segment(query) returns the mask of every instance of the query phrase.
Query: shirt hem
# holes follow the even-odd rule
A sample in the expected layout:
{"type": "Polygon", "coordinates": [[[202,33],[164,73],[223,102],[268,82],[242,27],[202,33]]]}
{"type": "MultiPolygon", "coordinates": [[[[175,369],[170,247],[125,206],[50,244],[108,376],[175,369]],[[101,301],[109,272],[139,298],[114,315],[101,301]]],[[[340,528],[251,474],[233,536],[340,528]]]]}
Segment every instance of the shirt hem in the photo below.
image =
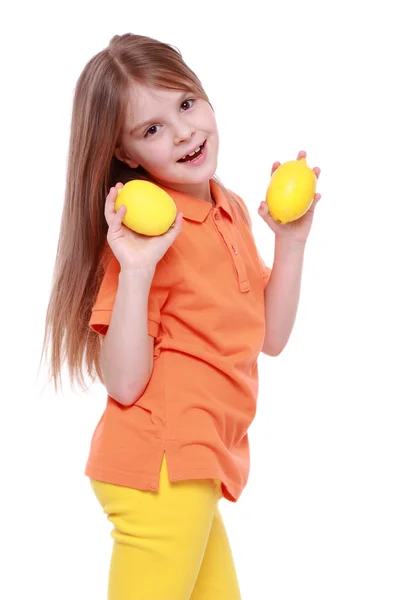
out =
{"type": "MultiPolygon", "coordinates": [[[[159,474],[155,477],[144,475],[138,473],[105,468],[95,464],[88,463],[84,472],[84,475],[94,480],[104,481],[116,485],[120,485],[124,487],[130,487],[144,491],[158,491],[159,487],[159,474]]],[[[209,468],[202,468],[186,470],[175,470],[168,467],[168,454],[167,457],[168,479],[171,483],[180,481],[200,479],[208,479],[219,480],[222,484],[223,493],[223,497],[232,502],[237,502],[242,490],[225,477],[221,470],[213,470],[209,468]]]]}

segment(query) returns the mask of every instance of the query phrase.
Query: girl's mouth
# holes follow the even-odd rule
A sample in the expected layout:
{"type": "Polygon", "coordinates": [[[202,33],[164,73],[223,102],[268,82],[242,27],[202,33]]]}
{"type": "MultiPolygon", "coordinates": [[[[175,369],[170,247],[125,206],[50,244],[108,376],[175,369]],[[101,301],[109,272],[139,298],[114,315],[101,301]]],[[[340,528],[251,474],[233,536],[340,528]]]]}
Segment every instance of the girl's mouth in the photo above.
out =
{"type": "Polygon", "coordinates": [[[198,162],[201,157],[205,155],[204,154],[203,152],[206,144],[206,139],[199,147],[195,152],[190,155],[186,155],[177,161],[179,163],[191,163],[198,162]]]}

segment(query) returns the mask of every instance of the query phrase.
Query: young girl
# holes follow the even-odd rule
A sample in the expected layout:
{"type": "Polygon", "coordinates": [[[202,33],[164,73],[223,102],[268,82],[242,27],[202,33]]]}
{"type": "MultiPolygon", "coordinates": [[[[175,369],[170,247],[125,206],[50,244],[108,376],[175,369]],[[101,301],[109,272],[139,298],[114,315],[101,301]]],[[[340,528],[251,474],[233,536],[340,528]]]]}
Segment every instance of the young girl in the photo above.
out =
{"type": "Polygon", "coordinates": [[[84,383],[83,364],[92,380],[97,376],[107,389],[107,405],[94,433],[85,472],[97,498],[114,527],[112,534],[114,541],[109,577],[109,600],[237,600],[240,594],[229,544],[218,507],[220,497],[236,502],[248,480],[249,458],[247,430],[254,417],[258,387],[257,358],[261,352],[275,357],[285,347],[293,326],[298,303],[304,251],[316,201],[306,215],[296,222],[280,226],[271,218],[263,201],[258,212],[275,234],[275,256],[272,270],[266,267],[258,253],[251,230],[249,214],[243,200],[223,187],[215,175],[219,140],[213,109],[201,84],[174,47],[143,36],[128,34],[114,37],[107,48],[91,59],[79,77],[74,98],[65,201],[52,292],[47,315],[44,348],[52,341],[51,374],[57,392],[62,364],[66,360],[72,382],[84,383]],[[126,209],[113,210],[118,188],[132,178],[153,181],[172,196],[179,210],[175,223],[166,234],[152,238],[136,234],[121,224],[126,209]]]}

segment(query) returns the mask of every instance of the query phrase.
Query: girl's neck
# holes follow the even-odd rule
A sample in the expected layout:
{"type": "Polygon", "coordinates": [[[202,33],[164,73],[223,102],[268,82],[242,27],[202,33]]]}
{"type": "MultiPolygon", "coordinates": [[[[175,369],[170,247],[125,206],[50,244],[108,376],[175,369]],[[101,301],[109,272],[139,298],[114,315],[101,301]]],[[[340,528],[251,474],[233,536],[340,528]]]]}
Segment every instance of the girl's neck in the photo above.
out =
{"type": "Polygon", "coordinates": [[[213,197],[211,191],[210,183],[206,182],[203,184],[199,184],[187,185],[183,184],[167,183],[159,181],[158,183],[163,186],[168,188],[197,198],[204,201],[208,202],[214,206],[216,205],[215,199],[213,197]]]}

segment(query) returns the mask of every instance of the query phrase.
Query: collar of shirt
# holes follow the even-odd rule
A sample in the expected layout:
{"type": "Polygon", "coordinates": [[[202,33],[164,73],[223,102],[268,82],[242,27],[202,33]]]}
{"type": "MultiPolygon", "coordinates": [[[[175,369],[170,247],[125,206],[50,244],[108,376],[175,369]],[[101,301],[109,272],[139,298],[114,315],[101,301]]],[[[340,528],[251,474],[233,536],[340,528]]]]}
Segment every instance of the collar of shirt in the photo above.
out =
{"type": "MultiPolygon", "coordinates": [[[[183,212],[183,217],[189,220],[199,222],[204,222],[210,211],[214,207],[211,203],[192,196],[188,194],[177,191],[164,186],[159,186],[167,192],[173,199],[179,212],[183,212]]],[[[233,222],[232,210],[229,202],[224,193],[216,182],[211,179],[210,182],[210,190],[216,204],[216,208],[222,209],[233,222]]]]}

